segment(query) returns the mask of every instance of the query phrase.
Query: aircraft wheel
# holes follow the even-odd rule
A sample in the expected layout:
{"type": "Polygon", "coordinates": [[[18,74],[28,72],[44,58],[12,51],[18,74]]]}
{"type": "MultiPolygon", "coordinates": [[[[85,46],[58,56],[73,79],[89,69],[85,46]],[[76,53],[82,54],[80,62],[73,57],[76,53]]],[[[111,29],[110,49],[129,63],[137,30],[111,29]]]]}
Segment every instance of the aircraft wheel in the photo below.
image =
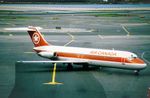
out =
{"type": "Polygon", "coordinates": [[[139,75],[139,70],[136,70],[134,71],[135,75],[139,75]]]}
{"type": "Polygon", "coordinates": [[[89,69],[89,65],[87,64],[83,64],[83,69],[85,70],[89,69]]]}

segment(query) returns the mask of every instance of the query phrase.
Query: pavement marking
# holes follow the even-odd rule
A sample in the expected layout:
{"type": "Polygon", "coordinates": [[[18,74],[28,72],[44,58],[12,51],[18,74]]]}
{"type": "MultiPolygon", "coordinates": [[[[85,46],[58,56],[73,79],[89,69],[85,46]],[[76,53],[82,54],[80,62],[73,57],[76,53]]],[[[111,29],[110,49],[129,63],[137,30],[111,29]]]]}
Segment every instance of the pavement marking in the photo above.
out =
{"type": "Polygon", "coordinates": [[[144,25],[148,25],[148,23],[122,23],[121,25],[134,26],[139,26],[144,25]]]}
{"type": "Polygon", "coordinates": [[[149,64],[150,64],[150,60],[149,62],[148,60],[144,58],[145,53],[148,53],[146,51],[142,53],[141,58],[149,64]]]}
{"type": "Polygon", "coordinates": [[[72,39],[63,46],[66,46],[73,42],[74,40],[74,36],[72,34],[68,33],[67,33],[71,38],[72,39]]]}
{"type": "Polygon", "coordinates": [[[43,83],[43,84],[52,85],[62,84],[64,83],[57,82],[55,81],[56,77],[56,68],[57,64],[55,62],[54,65],[52,77],[52,81],[47,83],[43,83]]]}
{"type": "Polygon", "coordinates": [[[125,26],[121,25],[124,30],[127,34],[126,36],[129,37],[131,33],[127,30],[125,26]]]}
{"type": "Polygon", "coordinates": [[[14,34],[9,34],[10,37],[14,36],[12,35],[14,34]]]}
{"type": "Polygon", "coordinates": [[[97,36],[101,39],[105,38],[101,35],[99,35],[97,36]]]}

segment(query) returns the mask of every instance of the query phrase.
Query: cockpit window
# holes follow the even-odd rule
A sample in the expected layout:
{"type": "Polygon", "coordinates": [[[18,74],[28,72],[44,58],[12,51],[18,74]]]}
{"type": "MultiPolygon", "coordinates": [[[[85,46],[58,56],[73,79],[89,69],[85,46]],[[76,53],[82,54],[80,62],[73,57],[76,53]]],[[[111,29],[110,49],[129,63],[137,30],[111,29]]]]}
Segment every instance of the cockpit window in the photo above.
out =
{"type": "Polygon", "coordinates": [[[138,57],[135,55],[131,55],[131,59],[136,59],[138,57]]]}
{"type": "Polygon", "coordinates": [[[131,56],[127,59],[132,60],[137,58],[137,55],[131,54],[131,56]]]}

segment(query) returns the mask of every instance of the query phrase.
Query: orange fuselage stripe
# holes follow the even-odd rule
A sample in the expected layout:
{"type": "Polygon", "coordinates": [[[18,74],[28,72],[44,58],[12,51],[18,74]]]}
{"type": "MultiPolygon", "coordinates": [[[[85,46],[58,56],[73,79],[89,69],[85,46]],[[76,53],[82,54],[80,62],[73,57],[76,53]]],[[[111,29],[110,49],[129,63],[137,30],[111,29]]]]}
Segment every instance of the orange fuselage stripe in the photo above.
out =
{"type": "Polygon", "coordinates": [[[102,56],[94,55],[84,54],[70,53],[61,52],[57,52],[57,56],[64,57],[77,58],[82,59],[97,60],[106,61],[115,62],[128,63],[143,64],[144,64],[144,61],[138,58],[132,59],[134,60],[129,60],[126,58],[120,57],[116,57],[102,56]]]}
{"type": "Polygon", "coordinates": [[[125,58],[117,57],[113,57],[103,56],[93,55],[83,54],[71,53],[57,52],[57,56],[64,57],[76,58],[85,59],[94,60],[98,60],[107,61],[118,62],[131,63],[130,61],[125,58]]]}

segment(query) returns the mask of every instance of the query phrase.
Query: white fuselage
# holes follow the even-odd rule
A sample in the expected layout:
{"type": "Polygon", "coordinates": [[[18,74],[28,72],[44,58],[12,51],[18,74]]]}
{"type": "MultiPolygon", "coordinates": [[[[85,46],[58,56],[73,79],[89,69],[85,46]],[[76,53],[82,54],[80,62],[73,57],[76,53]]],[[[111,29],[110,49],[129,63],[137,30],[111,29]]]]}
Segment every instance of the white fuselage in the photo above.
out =
{"type": "Polygon", "coordinates": [[[147,66],[146,65],[142,60],[138,58],[136,54],[126,51],[110,50],[100,49],[86,48],[70,47],[60,46],[56,46],[50,45],[52,46],[45,46],[35,47],[34,49],[38,54],[39,55],[43,57],[51,59],[52,56],[54,56],[54,53],[58,58],[58,60],[66,60],[66,61],[71,60],[84,61],[89,63],[87,64],[98,66],[111,67],[120,68],[138,70],[143,69],[147,66]]]}

